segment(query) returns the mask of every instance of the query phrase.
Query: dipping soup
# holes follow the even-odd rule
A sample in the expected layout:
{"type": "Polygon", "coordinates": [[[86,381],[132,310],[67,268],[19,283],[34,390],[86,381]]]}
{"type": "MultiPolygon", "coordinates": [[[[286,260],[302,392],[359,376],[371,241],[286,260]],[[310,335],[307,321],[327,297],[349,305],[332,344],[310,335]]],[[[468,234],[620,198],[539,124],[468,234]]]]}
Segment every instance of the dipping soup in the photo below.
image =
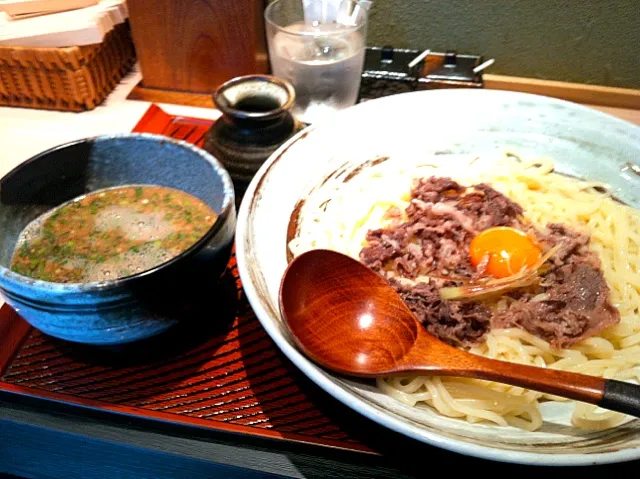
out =
{"type": "Polygon", "coordinates": [[[177,256],[197,242],[216,221],[217,215],[206,203],[188,193],[168,187],[144,185],[129,185],[100,190],[76,198],[45,213],[30,223],[21,233],[12,258],[11,269],[20,274],[41,280],[63,283],[80,283],[113,280],[133,275],[153,268],[177,256]]]}

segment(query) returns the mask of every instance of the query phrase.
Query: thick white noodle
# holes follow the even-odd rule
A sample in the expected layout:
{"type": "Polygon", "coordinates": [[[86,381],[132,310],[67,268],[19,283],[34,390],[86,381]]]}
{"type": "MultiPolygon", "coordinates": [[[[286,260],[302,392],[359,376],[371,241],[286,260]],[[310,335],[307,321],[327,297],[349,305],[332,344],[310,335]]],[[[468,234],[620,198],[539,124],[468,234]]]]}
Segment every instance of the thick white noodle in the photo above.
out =
{"type": "MultiPolygon", "coordinates": [[[[467,167],[450,160],[443,161],[436,156],[420,163],[413,159],[393,158],[373,167],[364,169],[346,183],[339,177],[331,179],[306,199],[298,234],[288,245],[294,255],[316,248],[334,249],[356,258],[364,245],[367,230],[386,226],[388,208],[395,207],[402,211],[407,206],[412,182],[415,178],[434,175],[451,177],[466,185],[486,182],[524,207],[527,219],[540,228],[550,222],[561,222],[591,234],[591,247],[601,258],[605,278],[611,289],[611,300],[621,313],[621,323],[566,350],[555,350],[545,341],[519,329],[492,330],[483,345],[472,349],[473,353],[503,360],[623,380],[640,381],[640,223],[640,212],[613,200],[606,192],[606,185],[578,180],[554,173],[554,162],[547,158],[523,159],[516,153],[507,151],[490,158],[467,158],[467,167]]],[[[539,429],[543,421],[539,407],[540,401],[561,399],[506,385],[476,380],[434,377],[382,378],[376,383],[383,392],[408,405],[427,404],[446,416],[466,419],[472,423],[481,421],[533,430],[539,429]]],[[[625,420],[625,416],[577,403],[572,420],[574,425],[585,430],[600,430],[616,426],[625,420]]]]}

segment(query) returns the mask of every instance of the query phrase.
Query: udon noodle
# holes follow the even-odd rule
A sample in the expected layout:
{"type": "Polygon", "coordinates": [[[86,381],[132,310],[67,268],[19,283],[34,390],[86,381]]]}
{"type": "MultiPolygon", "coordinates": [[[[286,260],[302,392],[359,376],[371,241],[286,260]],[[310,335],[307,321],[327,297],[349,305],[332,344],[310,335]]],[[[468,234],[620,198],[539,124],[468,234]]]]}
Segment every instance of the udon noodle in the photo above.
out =
{"type": "MultiPolygon", "coordinates": [[[[611,290],[611,301],[621,314],[620,323],[567,349],[553,349],[548,342],[520,329],[491,330],[482,345],[471,349],[472,353],[508,361],[622,380],[640,381],[640,216],[638,211],[613,199],[604,185],[554,173],[554,162],[547,158],[525,159],[509,151],[488,157],[452,159],[436,155],[423,162],[393,158],[362,170],[345,181],[345,173],[335,175],[306,198],[296,236],[288,245],[294,256],[314,248],[328,248],[358,258],[368,230],[387,226],[385,214],[390,207],[406,208],[413,179],[428,176],[448,176],[462,184],[487,183],[525,208],[525,217],[540,228],[550,222],[560,222],[591,234],[590,246],[601,258],[604,276],[611,290]]],[[[473,423],[482,421],[504,426],[509,425],[529,430],[537,430],[544,423],[539,406],[543,402],[563,399],[516,387],[478,380],[446,377],[413,376],[377,380],[378,387],[385,393],[410,406],[426,404],[446,416],[464,419],[473,423]]],[[[572,418],[573,425],[583,429],[598,430],[613,427],[626,420],[624,415],[577,402],[572,418]]]]}

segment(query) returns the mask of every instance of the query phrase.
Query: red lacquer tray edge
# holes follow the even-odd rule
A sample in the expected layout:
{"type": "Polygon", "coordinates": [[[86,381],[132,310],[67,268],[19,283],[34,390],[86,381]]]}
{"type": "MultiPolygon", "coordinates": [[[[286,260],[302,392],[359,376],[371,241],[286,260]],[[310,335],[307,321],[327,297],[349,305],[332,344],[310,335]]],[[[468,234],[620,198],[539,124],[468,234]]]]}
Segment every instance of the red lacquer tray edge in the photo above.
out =
{"type": "MultiPolygon", "coordinates": [[[[137,418],[164,422],[169,424],[194,426],[200,429],[242,434],[252,437],[286,440],[305,444],[326,446],[337,449],[370,453],[375,454],[369,448],[355,443],[345,443],[341,441],[334,441],[317,437],[312,439],[308,436],[291,433],[282,433],[278,431],[226,423],[217,423],[213,425],[211,421],[190,417],[181,416],[180,422],[175,420],[176,416],[173,414],[126,406],[121,406],[68,395],[45,391],[33,388],[19,386],[0,381],[0,391],[22,396],[47,400],[66,405],[70,405],[137,418]]],[[[1,316],[4,311],[0,311],[1,316]]]]}
{"type": "MultiPolygon", "coordinates": [[[[0,377],[14,356],[17,352],[31,330],[31,326],[25,321],[8,305],[4,304],[0,310],[0,339],[2,346],[0,349],[0,377]]],[[[0,389],[9,384],[0,381],[0,389]]]]}

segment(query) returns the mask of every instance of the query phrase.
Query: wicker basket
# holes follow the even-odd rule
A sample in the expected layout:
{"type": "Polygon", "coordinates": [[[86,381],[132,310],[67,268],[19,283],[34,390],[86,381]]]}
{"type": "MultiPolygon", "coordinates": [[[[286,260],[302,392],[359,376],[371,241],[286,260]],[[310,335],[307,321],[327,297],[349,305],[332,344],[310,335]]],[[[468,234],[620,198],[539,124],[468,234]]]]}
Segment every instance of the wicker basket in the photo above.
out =
{"type": "Polygon", "coordinates": [[[80,111],[93,109],[103,101],[135,62],[135,53],[128,22],[117,26],[107,34],[101,44],[63,48],[42,48],[0,47],[0,105],[69,111],[80,111]]]}

